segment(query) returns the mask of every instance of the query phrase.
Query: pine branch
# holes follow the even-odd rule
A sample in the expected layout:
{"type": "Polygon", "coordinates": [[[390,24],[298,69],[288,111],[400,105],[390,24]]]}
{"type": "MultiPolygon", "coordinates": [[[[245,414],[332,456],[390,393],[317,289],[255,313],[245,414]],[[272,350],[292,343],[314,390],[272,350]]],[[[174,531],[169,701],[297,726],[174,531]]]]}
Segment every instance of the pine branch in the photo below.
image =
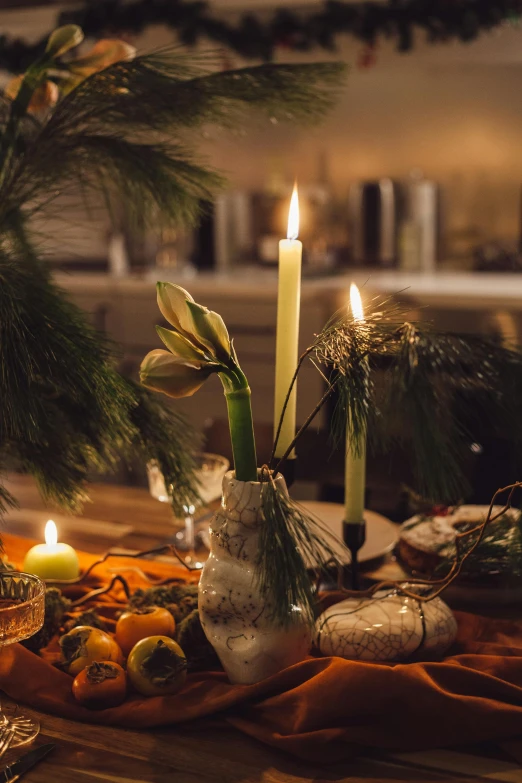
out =
{"type": "Polygon", "coordinates": [[[0,520],[10,508],[16,508],[18,504],[17,504],[16,500],[12,494],[4,487],[0,484],[0,520]]]}
{"type": "MultiPolygon", "coordinates": [[[[2,402],[0,421],[0,448],[2,464],[17,467],[34,475],[44,496],[77,511],[85,498],[84,486],[91,471],[113,469],[121,455],[141,455],[144,460],[158,459],[172,491],[174,510],[181,514],[186,497],[198,496],[191,455],[197,439],[182,417],[165,409],[145,391],[119,376],[114,367],[111,345],[88,324],[85,316],[50,280],[47,270],[31,251],[26,236],[22,256],[18,255],[14,247],[0,246],[0,398],[2,402]]],[[[19,246],[24,235],[20,227],[19,246]]]]}
{"type": "Polygon", "coordinates": [[[260,590],[269,600],[272,617],[284,627],[291,625],[293,619],[301,618],[303,614],[312,626],[315,618],[316,596],[308,569],[320,571],[328,565],[334,565],[340,568],[342,564],[338,552],[342,546],[336,537],[316,518],[301,507],[276,485],[273,479],[267,477],[262,486],[262,504],[265,521],[260,529],[257,566],[260,590]]]}
{"type": "Polygon", "coordinates": [[[103,194],[108,204],[113,203],[115,210],[123,207],[130,222],[137,227],[155,226],[156,231],[161,224],[175,225],[192,223],[199,213],[201,202],[209,199],[224,181],[216,173],[195,163],[187,150],[178,145],[164,143],[152,145],[128,140],[114,135],[99,135],[78,134],[60,139],[42,139],[49,149],[42,145],[36,151],[36,156],[27,158],[23,174],[17,181],[12,196],[16,202],[29,203],[32,212],[47,204],[46,191],[52,181],[54,187],[67,187],[73,178],[76,188],[81,187],[83,196],[94,192],[103,194]],[[60,157],[60,165],[56,171],[55,155],[60,157]],[[39,194],[44,197],[45,202],[38,201],[39,194]]]}
{"type": "Polygon", "coordinates": [[[58,194],[80,184],[85,191],[101,190],[111,202],[113,197],[122,201],[133,218],[138,217],[143,224],[177,224],[194,220],[202,200],[210,198],[224,182],[218,174],[196,160],[192,152],[193,136],[187,137],[187,132],[208,122],[229,126],[237,124],[246,112],[256,108],[280,121],[314,121],[320,119],[333,101],[345,68],[340,63],[323,63],[307,65],[268,65],[223,72],[208,72],[208,57],[197,61],[174,47],[111,66],[89,77],[62,99],[42,126],[28,120],[22,126],[16,152],[6,166],[0,188],[0,220],[3,224],[14,213],[25,210],[27,214],[48,204],[49,193],[58,194]]]}
{"type": "Polygon", "coordinates": [[[130,419],[136,433],[128,449],[124,450],[124,456],[131,457],[140,456],[145,464],[153,460],[157,462],[163,475],[166,487],[170,489],[170,496],[174,514],[179,517],[185,516],[186,508],[196,503],[199,498],[199,487],[195,474],[196,464],[193,456],[201,444],[201,435],[197,433],[184,417],[163,402],[159,396],[139,385],[129,382],[130,387],[137,400],[137,405],[131,410],[130,419]]]}
{"type": "Polygon", "coordinates": [[[466,485],[462,469],[471,438],[462,421],[457,417],[456,399],[463,394],[471,394],[476,414],[493,423],[498,431],[508,429],[516,442],[522,441],[522,420],[517,401],[522,390],[522,356],[520,352],[507,349],[484,337],[448,333],[438,334],[428,326],[406,323],[400,328],[392,357],[392,368],[386,373],[387,391],[376,425],[377,435],[386,444],[385,428],[390,429],[388,423],[392,416],[397,423],[392,439],[409,439],[413,448],[413,459],[418,489],[436,502],[455,502],[459,500],[466,485]]]}
{"type": "Polygon", "coordinates": [[[177,47],[169,47],[157,52],[141,55],[128,62],[120,62],[89,77],[59,103],[48,123],[61,134],[86,129],[96,132],[108,128],[122,128],[125,133],[155,129],[163,133],[217,122],[230,128],[254,108],[266,113],[276,112],[275,116],[282,121],[319,121],[333,104],[347,67],[339,62],[304,64],[269,64],[233,70],[218,71],[211,55],[195,58],[177,47]]]}
{"type": "Polygon", "coordinates": [[[349,439],[355,451],[362,433],[368,432],[375,449],[387,449],[392,441],[408,441],[418,488],[421,493],[435,502],[458,502],[466,483],[461,469],[469,449],[470,436],[457,414],[456,401],[463,395],[472,395],[477,417],[509,432],[516,443],[522,444],[522,412],[518,403],[522,395],[522,354],[480,336],[435,332],[426,324],[400,323],[398,306],[376,300],[362,324],[346,313],[335,314],[304,354],[326,368],[327,382],[325,393],[296,435],[295,439],[275,469],[278,470],[311,421],[335,390],[338,396],[331,432],[334,445],[343,444],[348,421],[349,439]],[[380,371],[378,388],[372,382],[372,375],[378,367],[380,371]],[[366,359],[370,359],[370,379],[366,371],[366,359]]]}

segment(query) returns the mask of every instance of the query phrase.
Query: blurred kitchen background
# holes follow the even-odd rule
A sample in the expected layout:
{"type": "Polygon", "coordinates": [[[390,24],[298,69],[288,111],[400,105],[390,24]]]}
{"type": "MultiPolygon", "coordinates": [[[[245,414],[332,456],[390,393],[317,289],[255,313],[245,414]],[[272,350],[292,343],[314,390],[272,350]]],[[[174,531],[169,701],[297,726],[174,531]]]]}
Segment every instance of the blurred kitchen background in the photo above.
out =
{"type": "MultiPolygon", "coordinates": [[[[196,230],[138,237],[122,214],[118,226],[112,226],[100,208],[87,217],[78,209],[73,226],[57,221],[45,226],[47,256],[59,282],[118,346],[122,368],[134,376],[145,353],[159,344],[153,326],[159,322],[153,287],[157,279],[176,281],[190,290],[196,300],[219,312],[226,321],[254,392],[253,403],[262,457],[268,455],[272,432],[278,240],[285,235],[288,200],[294,180],[298,181],[301,205],[301,238],[305,246],[301,331],[302,348],[338,308],[347,306],[350,281],[357,281],[368,304],[377,295],[394,295],[413,318],[428,320],[445,329],[486,333],[503,342],[518,342],[522,327],[522,28],[507,23],[471,42],[429,46],[419,39],[411,53],[396,53],[394,41],[372,48],[346,38],[336,53],[351,65],[338,105],[323,124],[312,130],[261,120],[230,131],[207,128],[201,136],[201,153],[228,176],[229,186],[206,211],[196,230]]],[[[301,498],[342,499],[342,453],[333,453],[325,435],[326,411],[299,450],[297,493],[301,498]]],[[[515,479],[508,433],[492,433],[476,422],[471,426],[469,473],[474,492],[465,499],[485,503],[497,487],[515,479]]],[[[411,473],[406,457],[398,452],[369,458],[368,504],[396,519],[407,516],[407,494],[411,473]]],[[[195,397],[175,403],[205,432],[207,450],[228,454],[225,411],[218,380],[213,376],[195,397]]],[[[0,10],[0,32],[35,41],[55,24],[57,5],[23,1],[0,10]]],[[[302,422],[321,394],[322,377],[310,365],[299,383],[298,417],[302,422]]],[[[226,19],[248,9],[262,13],[270,11],[271,0],[216,0],[209,5],[226,19]]],[[[130,41],[142,50],[175,42],[174,32],[157,26],[130,41]]],[[[281,49],[275,58],[280,62],[333,57],[320,52],[297,54],[281,49]]],[[[238,55],[210,46],[225,68],[243,64],[238,55]]],[[[137,467],[118,479],[139,484],[144,477],[137,467]]]]}

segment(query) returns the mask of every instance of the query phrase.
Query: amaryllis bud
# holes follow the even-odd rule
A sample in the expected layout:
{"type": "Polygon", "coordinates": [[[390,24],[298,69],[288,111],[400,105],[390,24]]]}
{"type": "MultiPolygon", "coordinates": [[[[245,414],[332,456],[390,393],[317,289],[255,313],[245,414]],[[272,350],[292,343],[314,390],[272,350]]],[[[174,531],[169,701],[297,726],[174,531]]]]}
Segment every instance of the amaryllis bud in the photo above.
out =
{"type": "Polygon", "coordinates": [[[185,289],[172,283],[158,282],[156,287],[157,289],[157,300],[160,311],[165,319],[177,330],[191,336],[192,320],[187,307],[187,301],[194,301],[192,297],[185,289]]]}
{"type": "Polygon", "coordinates": [[[156,330],[160,338],[171,353],[187,362],[194,361],[197,363],[208,361],[204,353],[187,338],[183,334],[176,332],[157,326],[156,330]]]}
{"type": "Polygon", "coordinates": [[[74,59],[67,64],[70,71],[86,78],[92,74],[100,71],[120,61],[129,61],[135,58],[136,51],[135,47],[119,39],[102,39],[95,44],[89,52],[82,56],[74,59]]]}
{"type": "MultiPolygon", "coordinates": [[[[41,83],[34,91],[27,109],[28,113],[37,114],[53,107],[57,102],[59,98],[59,88],[54,82],[47,80],[41,83]]],[[[18,94],[24,78],[23,76],[17,76],[9,82],[4,91],[4,95],[11,100],[15,100],[18,94]]]]}
{"type": "Polygon", "coordinates": [[[213,356],[220,361],[226,362],[230,359],[231,351],[230,339],[224,322],[221,316],[217,313],[206,308],[194,302],[188,301],[187,306],[192,316],[194,324],[194,332],[198,340],[206,346],[213,356]]]}
{"type": "Polygon", "coordinates": [[[151,352],[143,359],[140,369],[140,380],[143,385],[155,391],[161,392],[173,398],[180,398],[193,395],[202,385],[211,373],[216,371],[216,367],[202,362],[197,366],[196,362],[188,363],[167,351],[156,349],[151,352]]]}
{"type": "Polygon", "coordinates": [[[45,51],[51,58],[56,58],[61,56],[71,49],[79,45],[83,40],[84,34],[81,28],[77,25],[66,25],[56,29],[49,37],[45,51]]]}

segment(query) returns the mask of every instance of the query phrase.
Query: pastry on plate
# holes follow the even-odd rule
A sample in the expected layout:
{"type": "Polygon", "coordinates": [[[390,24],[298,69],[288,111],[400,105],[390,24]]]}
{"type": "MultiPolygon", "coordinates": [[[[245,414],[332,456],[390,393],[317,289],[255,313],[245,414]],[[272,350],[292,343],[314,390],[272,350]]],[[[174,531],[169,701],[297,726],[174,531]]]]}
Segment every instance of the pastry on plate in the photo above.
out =
{"type": "MultiPolygon", "coordinates": [[[[479,525],[486,518],[489,506],[464,505],[456,507],[439,508],[432,514],[417,514],[403,523],[399,532],[398,556],[410,572],[422,575],[445,575],[456,555],[456,535],[479,525]]],[[[487,576],[491,578],[522,576],[522,513],[518,509],[510,508],[496,520],[490,523],[486,529],[482,542],[464,563],[461,574],[462,578],[475,579],[487,576]]],[[[471,536],[461,541],[461,550],[466,551],[476,538],[471,536]]],[[[492,516],[501,511],[502,506],[495,506],[492,516]]]]}

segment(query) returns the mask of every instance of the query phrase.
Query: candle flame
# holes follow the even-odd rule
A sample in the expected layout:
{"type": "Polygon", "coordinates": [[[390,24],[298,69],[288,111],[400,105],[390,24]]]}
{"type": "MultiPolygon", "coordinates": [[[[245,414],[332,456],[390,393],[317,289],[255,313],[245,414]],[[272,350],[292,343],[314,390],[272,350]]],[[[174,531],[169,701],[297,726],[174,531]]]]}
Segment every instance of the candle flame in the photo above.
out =
{"type": "Polygon", "coordinates": [[[58,539],[58,535],[56,525],[53,520],[48,520],[46,524],[45,531],[45,539],[46,545],[51,546],[56,546],[58,539]]]}
{"type": "Polygon", "coordinates": [[[299,232],[299,207],[297,183],[295,183],[290,203],[288,222],[287,239],[293,240],[297,239],[299,232]]]}
{"type": "Polygon", "coordinates": [[[350,290],[350,304],[354,320],[357,321],[364,321],[364,312],[363,308],[362,301],[359,290],[356,284],[351,283],[350,290]]]}

